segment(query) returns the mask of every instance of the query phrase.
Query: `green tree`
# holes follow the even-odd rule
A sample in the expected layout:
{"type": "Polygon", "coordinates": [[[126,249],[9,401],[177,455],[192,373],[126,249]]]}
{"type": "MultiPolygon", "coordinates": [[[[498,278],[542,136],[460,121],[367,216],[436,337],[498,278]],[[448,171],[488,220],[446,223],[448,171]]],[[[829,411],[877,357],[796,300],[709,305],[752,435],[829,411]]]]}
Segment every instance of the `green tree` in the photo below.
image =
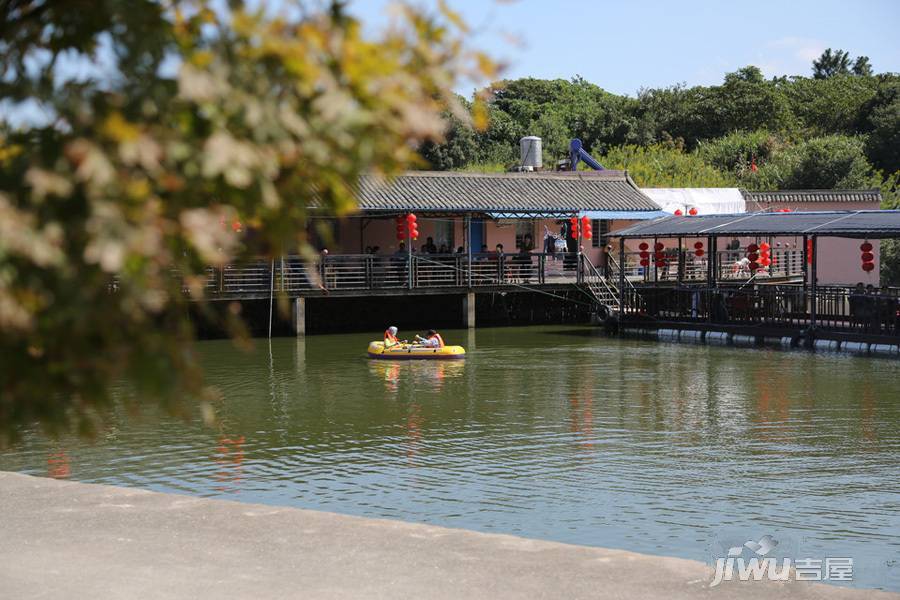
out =
{"type": "Polygon", "coordinates": [[[868,157],[876,167],[887,173],[893,173],[900,170],[900,78],[896,77],[883,79],[877,93],[866,107],[865,128],[868,132],[866,151],[868,157]]]}
{"type": "MultiPolygon", "coordinates": [[[[461,168],[469,163],[479,150],[475,133],[469,121],[458,118],[448,111],[444,111],[443,117],[447,123],[443,140],[427,140],[420,148],[420,153],[431,169],[440,170],[449,170],[461,168]]],[[[460,104],[466,103],[461,99],[460,104]]]]}
{"type": "Polygon", "coordinates": [[[753,189],[862,189],[880,186],[880,180],[865,156],[863,138],[835,135],[810,139],[795,145],[787,146],[775,154],[753,174],[746,174],[741,180],[742,186],[753,189]]]}
{"type": "Polygon", "coordinates": [[[850,73],[850,55],[845,51],[839,49],[833,52],[831,48],[827,48],[819,57],[813,61],[813,77],[817,79],[824,79],[840,75],[845,75],[850,73]]]}
{"type": "Polygon", "coordinates": [[[52,433],[73,429],[91,435],[113,404],[113,383],[129,387],[128,398],[155,398],[174,413],[187,411],[186,398],[212,399],[215,393],[204,386],[193,355],[183,285],[194,300],[203,300],[207,265],[221,265],[240,256],[277,256],[288,251],[310,252],[305,237],[307,208],[313,200],[318,208],[339,216],[353,209],[355,185],[363,171],[392,175],[419,160],[415,148],[424,141],[441,139],[443,109],[465,118],[451,90],[464,74],[495,77],[488,57],[466,51],[459,17],[445,9],[439,16],[405,8],[394,27],[373,38],[344,9],[343,2],[296,11],[247,10],[239,0],[208,5],[200,0],[165,5],[147,0],[77,0],[65,3],[19,0],[4,4],[0,85],[7,103],[38,107],[48,119],[14,129],[6,122],[0,140],[0,401],[0,445],[16,439],[22,428],[37,421],[52,433]],[[55,66],[59,58],[94,63],[105,47],[114,67],[101,77],[65,81],[55,66]],[[235,218],[258,234],[241,238],[227,226],[235,218]],[[166,76],[162,61],[179,66],[176,79],[166,76]]]}
{"type": "Polygon", "coordinates": [[[757,168],[761,167],[773,158],[786,145],[779,137],[764,130],[759,130],[752,132],[735,132],[723,137],[701,142],[696,149],[696,153],[706,162],[725,172],[729,172],[740,177],[752,175],[752,165],[756,164],[757,168]]]}
{"type": "Polygon", "coordinates": [[[860,124],[865,108],[875,96],[879,86],[878,78],[843,76],[823,79],[796,77],[778,82],[779,91],[787,101],[789,111],[795,119],[795,127],[791,129],[808,136],[820,136],[834,134],[854,135],[862,131],[860,124]]]}
{"type": "Polygon", "coordinates": [[[629,145],[614,147],[598,159],[609,169],[627,170],[632,179],[641,187],[732,187],[738,183],[734,177],[715,168],[695,153],[688,153],[671,144],[656,144],[644,147],[629,145]]]}
{"type": "Polygon", "coordinates": [[[853,75],[868,77],[874,75],[872,67],[868,56],[860,56],[855,59],[852,69],[853,75]]]}

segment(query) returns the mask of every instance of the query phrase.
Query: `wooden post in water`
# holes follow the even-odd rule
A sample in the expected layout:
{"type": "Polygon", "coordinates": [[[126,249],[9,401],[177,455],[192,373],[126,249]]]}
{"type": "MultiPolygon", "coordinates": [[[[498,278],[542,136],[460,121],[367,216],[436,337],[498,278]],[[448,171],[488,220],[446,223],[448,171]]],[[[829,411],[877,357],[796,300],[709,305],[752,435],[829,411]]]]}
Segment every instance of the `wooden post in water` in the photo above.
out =
{"type": "Polygon", "coordinates": [[[471,291],[467,292],[463,298],[463,311],[466,327],[469,329],[474,329],[476,320],[475,305],[475,293],[471,291]]]}
{"type": "Polygon", "coordinates": [[[274,298],[275,272],[275,262],[273,257],[270,264],[270,288],[268,330],[268,338],[271,339],[272,335],[273,308],[274,298]]]}
{"type": "Polygon", "coordinates": [[[305,336],[306,331],[305,308],[306,299],[302,297],[294,298],[292,310],[292,324],[295,334],[299,337],[305,336]]]}

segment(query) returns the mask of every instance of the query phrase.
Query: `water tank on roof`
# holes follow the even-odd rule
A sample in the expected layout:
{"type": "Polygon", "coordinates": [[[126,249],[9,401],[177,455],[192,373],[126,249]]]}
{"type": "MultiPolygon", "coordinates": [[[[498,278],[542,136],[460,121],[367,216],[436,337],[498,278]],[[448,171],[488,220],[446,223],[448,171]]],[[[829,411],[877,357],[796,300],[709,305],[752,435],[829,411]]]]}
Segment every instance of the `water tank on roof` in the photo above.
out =
{"type": "Polygon", "coordinates": [[[534,136],[527,136],[520,139],[520,163],[522,167],[532,167],[532,169],[538,169],[542,167],[542,141],[540,137],[534,136]]]}

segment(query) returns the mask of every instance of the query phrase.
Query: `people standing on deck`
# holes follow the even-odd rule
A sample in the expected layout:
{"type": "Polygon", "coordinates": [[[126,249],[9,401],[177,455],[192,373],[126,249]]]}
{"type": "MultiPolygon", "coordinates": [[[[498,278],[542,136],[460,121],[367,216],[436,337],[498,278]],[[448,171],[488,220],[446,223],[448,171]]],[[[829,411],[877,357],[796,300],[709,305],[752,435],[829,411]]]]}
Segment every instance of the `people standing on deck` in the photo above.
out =
{"type": "Polygon", "coordinates": [[[425,246],[424,244],[421,249],[422,253],[433,254],[437,253],[438,249],[435,245],[432,237],[427,237],[425,246]]]}
{"type": "Polygon", "coordinates": [[[426,347],[439,348],[446,347],[443,340],[439,333],[432,329],[431,329],[426,332],[426,336],[422,337],[418,335],[415,336],[417,342],[426,347]]]}

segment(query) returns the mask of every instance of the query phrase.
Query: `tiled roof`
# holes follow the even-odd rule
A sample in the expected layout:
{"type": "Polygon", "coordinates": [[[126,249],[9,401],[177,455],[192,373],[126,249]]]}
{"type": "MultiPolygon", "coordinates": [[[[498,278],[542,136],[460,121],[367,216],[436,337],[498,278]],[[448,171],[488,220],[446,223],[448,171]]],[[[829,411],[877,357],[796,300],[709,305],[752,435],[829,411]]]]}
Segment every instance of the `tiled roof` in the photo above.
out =
{"type": "Polygon", "coordinates": [[[862,202],[881,203],[881,195],[879,189],[869,189],[865,190],[791,190],[760,192],[750,192],[742,190],[747,202],[774,203],[797,202],[862,202]]]}
{"type": "Polygon", "coordinates": [[[371,175],[361,178],[358,197],[359,208],[364,211],[389,211],[519,213],[602,211],[606,210],[655,211],[659,208],[638,189],[624,171],[599,171],[595,172],[503,173],[488,174],[459,172],[409,172],[388,183],[371,175]]]}

